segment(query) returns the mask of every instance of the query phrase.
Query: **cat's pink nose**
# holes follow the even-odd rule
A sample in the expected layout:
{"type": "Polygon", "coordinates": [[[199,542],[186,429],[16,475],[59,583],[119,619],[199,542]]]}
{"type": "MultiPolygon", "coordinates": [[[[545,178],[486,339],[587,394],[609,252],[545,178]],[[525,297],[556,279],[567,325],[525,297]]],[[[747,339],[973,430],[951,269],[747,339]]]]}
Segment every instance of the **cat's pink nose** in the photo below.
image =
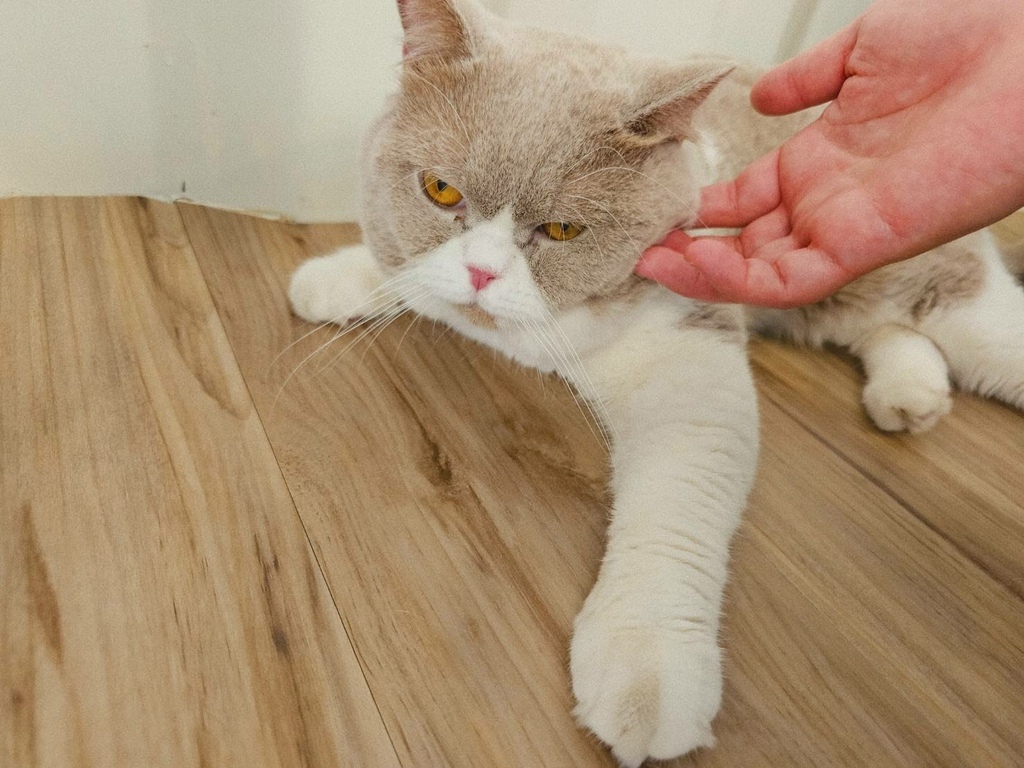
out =
{"type": "Polygon", "coordinates": [[[472,285],[477,292],[485,288],[491,282],[497,278],[496,274],[488,270],[471,265],[467,265],[472,285]]]}

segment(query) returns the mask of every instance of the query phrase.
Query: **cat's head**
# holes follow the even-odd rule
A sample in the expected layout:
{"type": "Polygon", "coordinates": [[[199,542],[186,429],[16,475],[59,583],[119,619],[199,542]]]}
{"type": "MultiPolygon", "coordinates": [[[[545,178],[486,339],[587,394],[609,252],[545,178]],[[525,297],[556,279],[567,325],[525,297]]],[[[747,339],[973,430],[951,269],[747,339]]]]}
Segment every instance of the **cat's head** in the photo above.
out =
{"type": "Polygon", "coordinates": [[[623,51],[565,35],[562,31],[520,27],[503,21],[462,0],[398,0],[405,36],[400,90],[370,141],[364,224],[381,260],[392,269],[409,273],[432,300],[465,309],[465,315],[485,325],[535,319],[614,292],[628,280],[641,251],[677,223],[693,220],[699,192],[692,171],[691,119],[696,108],[731,67],[725,63],[671,63],[640,60],[623,51]]]}

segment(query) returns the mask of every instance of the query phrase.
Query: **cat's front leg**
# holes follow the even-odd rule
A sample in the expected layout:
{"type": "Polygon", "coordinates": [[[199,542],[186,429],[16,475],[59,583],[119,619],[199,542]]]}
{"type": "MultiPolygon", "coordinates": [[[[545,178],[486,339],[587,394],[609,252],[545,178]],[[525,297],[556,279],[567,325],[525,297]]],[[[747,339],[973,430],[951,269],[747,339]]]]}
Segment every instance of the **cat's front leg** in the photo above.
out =
{"type": "Polygon", "coordinates": [[[656,350],[674,363],[646,366],[629,363],[619,369],[634,372],[616,383],[617,395],[606,405],[616,423],[617,438],[613,451],[614,504],[607,549],[597,581],[576,621],[571,650],[571,668],[578,720],[610,746],[623,765],[637,766],[647,757],[667,759],[713,743],[711,723],[719,707],[722,688],[721,656],[717,641],[723,587],[726,581],[729,541],[739,521],[753,479],[757,455],[757,402],[742,345],[706,341],[711,334],[696,334],[698,343],[656,350]]]}
{"type": "Polygon", "coordinates": [[[385,283],[385,276],[366,244],[340,248],[334,253],[306,260],[293,274],[289,290],[290,303],[296,315],[308,321],[317,323],[330,322],[342,324],[351,320],[368,317],[380,313],[392,296],[381,289],[385,283]]]}

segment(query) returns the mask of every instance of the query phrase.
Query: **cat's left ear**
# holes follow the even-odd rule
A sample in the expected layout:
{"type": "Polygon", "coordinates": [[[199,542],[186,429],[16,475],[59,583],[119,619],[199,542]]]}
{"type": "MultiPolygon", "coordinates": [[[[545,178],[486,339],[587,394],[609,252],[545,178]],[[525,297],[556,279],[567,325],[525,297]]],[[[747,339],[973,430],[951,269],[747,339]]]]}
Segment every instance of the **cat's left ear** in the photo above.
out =
{"type": "Polygon", "coordinates": [[[632,140],[643,145],[653,145],[692,138],[692,119],[695,111],[722,80],[736,68],[732,63],[716,62],[692,64],[669,71],[661,71],[649,75],[640,90],[637,106],[632,114],[627,116],[626,129],[632,140]]]}

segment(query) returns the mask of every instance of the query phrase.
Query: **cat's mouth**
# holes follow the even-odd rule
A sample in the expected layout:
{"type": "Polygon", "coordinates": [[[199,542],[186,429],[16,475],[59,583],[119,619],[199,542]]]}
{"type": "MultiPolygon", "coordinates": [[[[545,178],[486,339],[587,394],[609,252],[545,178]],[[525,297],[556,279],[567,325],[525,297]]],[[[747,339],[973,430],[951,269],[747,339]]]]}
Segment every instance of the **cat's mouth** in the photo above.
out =
{"type": "Polygon", "coordinates": [[[498,325],[495,317],[475,303],[471,304],[460,304],[455,306],[462,316],[470,322],[478,326],[490,329],[497,329],[498,325]]]}

